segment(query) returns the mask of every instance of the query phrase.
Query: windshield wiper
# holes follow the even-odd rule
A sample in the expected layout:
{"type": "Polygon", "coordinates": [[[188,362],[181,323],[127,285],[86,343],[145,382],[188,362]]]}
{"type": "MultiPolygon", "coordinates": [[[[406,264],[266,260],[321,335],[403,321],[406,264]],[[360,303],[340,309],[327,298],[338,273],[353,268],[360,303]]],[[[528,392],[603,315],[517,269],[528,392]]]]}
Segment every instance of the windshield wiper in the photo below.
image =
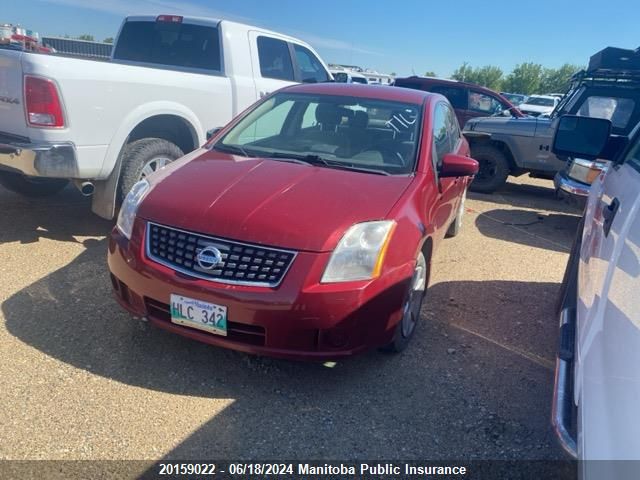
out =
{"type": "Polygon", "coordinates": [[[229,144],[222,144],[218,143],[211,147],[215,150],[225,153],[238,154],[247,157],[255,157],[255,155],[250,153],[243,147],[239,145],[229,144]]]}
{"type": "Polygon", "coordinates": [[[293,163],[300,163],[315,166],[319,165],[337,169],[346,170],[357,171],[382,175],[389,175],[391,174],[383,170],[355,166],[353,163],[348,163],[330,160],[315,154],[307,154],[303,155],[299,154],[293,154],[278,152],[273,152],[266,156],[267,158],[280,159],[284,161],[289,161],[293,163]]]}
{"type": "Polygon", "coordinates": [[[290,161],[293,163],[298,163],[310,165],[317,165],[319,164],[327,166],[331,165],[327,160],[317,155],[311,154],[306,154],[304,155],[292,153],[272,152],[264,156],[267,158],[277,159],[281,159],[285,161],[290,161]]]}

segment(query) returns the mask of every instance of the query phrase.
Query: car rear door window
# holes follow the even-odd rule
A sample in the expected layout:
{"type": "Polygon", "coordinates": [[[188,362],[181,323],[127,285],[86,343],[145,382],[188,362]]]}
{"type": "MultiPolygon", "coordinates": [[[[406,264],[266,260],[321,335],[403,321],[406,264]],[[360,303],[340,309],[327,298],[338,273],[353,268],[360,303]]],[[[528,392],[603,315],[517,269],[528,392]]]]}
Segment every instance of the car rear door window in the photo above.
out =
{"type": "Polygon", "coordinates": [[[279,39],[263,36],[257,38],[258,53],[260,66],[261,76],[265,78],[269,78],[290,81],[294,81],[294,71],[288,43],[279,39]]]}
{"type": "Polygon", "coordinates": [[[467,109],[467,92],[465,88],[458,88],[446,86],[439,85],[435,85],[427,89],[427,90],[432,92],[441,94],[447,98],[451,104],[455,109],[467,109]]]}
{"type": "Polygon", "coordinates": [[[305,83],[309,83],[326,82],[329,78],[328,74],[321,62],[318,59],[310,50],[300,45],[294,44],[294,48],[300,80],[305,83]]]}
{"type": "Polygon", "coordinates": [[[221,71],[221,62],[220,45],[218,28],[214,26],[197,25],[186,23],[135,21],[128,21],[124,25],[119,36],[114,53],[114,59],[119,60],[179,67],[203,69],[214,71],[221,71]]]}

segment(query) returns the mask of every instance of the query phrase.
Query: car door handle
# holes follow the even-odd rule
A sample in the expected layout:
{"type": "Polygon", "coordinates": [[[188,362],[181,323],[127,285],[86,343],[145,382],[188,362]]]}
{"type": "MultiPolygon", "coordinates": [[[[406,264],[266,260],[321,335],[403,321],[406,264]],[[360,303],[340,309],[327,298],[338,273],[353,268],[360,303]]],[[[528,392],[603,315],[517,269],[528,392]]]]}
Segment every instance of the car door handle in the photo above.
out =
{"type": "Polygon", "coordinates": [[[605,236],[608,236],[614,219],[619,208],[620,203],[618,199],[614,198],[609,205],[606,205],[602,212],[603,218],[603,228],[605,236]]]}
{"type": "Polygon", "coordinates": [[[539,150],[549,151],[549,145],[539,145],[539,150]]]}

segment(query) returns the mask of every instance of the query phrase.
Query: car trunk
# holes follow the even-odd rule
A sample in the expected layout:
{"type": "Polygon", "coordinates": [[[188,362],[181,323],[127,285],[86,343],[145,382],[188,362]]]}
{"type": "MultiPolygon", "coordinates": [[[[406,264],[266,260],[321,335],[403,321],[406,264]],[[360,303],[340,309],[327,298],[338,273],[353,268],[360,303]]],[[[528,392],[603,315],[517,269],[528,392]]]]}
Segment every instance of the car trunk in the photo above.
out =
{"type": "Polygon", "coordinates": [[[28,129],[26,125],[24,110],[22,67],[21,60],[23,53],[19,51],[5,50],[0,49],[0,134],[8,134],[11,136],[24,137],[28,137],[28,129]]]}

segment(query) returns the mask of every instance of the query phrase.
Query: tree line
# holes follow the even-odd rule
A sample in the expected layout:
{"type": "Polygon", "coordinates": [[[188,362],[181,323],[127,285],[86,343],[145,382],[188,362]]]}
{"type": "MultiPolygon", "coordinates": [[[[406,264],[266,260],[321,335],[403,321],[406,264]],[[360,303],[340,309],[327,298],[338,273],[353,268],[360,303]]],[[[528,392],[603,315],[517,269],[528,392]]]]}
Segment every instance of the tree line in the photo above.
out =
{"type": "MultiPolygon", "coordinates": [[[[568,89],[571,77],[575,73],[585,67],[566,63],[558,68],[547,68],[540,64],[529,62],[518,64],[510,73],[506,74],[498,66],[488,65],[474,68],[466,62],[455,70],[451,76],[452,79],[473,83],[489,88],[496,91],[526,94],[564,93],[568,89]]],[[[425,76],[435,76],[434,72],[425,72],[425,76]]]]}

